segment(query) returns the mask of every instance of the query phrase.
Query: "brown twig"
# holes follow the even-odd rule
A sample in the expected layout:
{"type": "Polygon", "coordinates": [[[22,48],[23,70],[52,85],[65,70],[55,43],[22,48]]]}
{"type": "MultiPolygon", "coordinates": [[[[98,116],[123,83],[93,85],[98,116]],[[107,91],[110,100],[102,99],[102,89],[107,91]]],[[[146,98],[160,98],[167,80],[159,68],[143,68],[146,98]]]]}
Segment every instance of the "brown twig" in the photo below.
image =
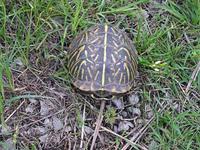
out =
{"type": "Polygon", "coordinates": [[[84,148],[83,147],[84,133],[84,129],[85,125],[84,127],[85,121],[85,114],[86,104],[84,104],[83,115],[83,120],[81,132],[81,138],[80,149],[84,148]]]}
{"type": "MultiPolygon", "coordinates": [[[[139,129],[141,130],[131,138],[130,141],[133,142],[135,141],[136,144],[142,136],[143,134],[144,136],[144,134],[153,120],[154,120],[155,116],[152,116],[150,119],[143,128],[139,129]]],[[[127,148],[131,145],[129,143],[125,143],[127,144],[121,149],[124,150],[129,149],[127,148]]],[[[158,112],[162,112],[167,106],[166,104],[162,109],[158,110],[158,112]]]]}
{"type": "Polygon", "coordinates": [[[97,121],[96,120],[96,125],[95,130],[93,136],[92,144],[91,145],[90,150],[93,150],[94,145],[96,141],[96,140],[99,130],[100,127],[103,119],[103,112],[105,105],[105,100],[102,100],[100,108],[100,110],[97,121]]]}
{"type": "Polygon", "coordinates": [[[110,130],[105,127],[101,126],[101,128],[105,131],[110,133],[124,140],[130,144],[130,145],[134,145],[139,148],[143,150],[148,150],[146,148],[134,142],[133,142],[130,140],[114,132],[110,130]]]}
{"type": "Polygon", "coordinates": [[[7,122],[16,112],[25,102],[25,101],[24,99],[22,103],[20,103],[20,104],[10,115],[6,118],[5,122],[7,122]]]}

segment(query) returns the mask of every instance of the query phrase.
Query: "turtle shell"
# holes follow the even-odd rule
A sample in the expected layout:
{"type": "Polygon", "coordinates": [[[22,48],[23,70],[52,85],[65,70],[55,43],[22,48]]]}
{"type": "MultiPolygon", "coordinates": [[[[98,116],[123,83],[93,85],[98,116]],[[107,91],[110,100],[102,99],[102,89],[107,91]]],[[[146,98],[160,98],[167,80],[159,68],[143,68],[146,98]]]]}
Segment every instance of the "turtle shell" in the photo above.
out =
{"type": "Polygon", "coordinates": [[[137,53],[135,48],[133,44],[126,34],[118,28],[106,24],[104,25],[99,25],[93,26],[87,30],[79,34],[72,42],[69,47],[68,63],[67,65],[70,74],[72,78],[72,84],[78,89],[82,92],[87,93],[93,94],[97,97],[105,98],[114,95],[123,94],[129,91],[133,86],[133,82],[136,74],[137,68],[137,53]]]}

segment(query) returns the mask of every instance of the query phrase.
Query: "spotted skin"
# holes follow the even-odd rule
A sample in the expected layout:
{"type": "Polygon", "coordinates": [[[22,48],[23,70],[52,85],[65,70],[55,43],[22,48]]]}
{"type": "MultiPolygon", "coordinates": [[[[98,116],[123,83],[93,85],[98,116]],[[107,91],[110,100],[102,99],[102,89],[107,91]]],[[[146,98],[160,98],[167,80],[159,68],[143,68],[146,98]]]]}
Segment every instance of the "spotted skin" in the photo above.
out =
{"type": "Polygon", "coordinates": [[[68,63],[67,65],[70,73],[73,79],[73,85],[80,90],[84,92],[88,92],[92,94],[95,94],[100,97],[106,97],[112,95],[118,94],[122,94],[128,92],[132,88],[137,69],[137,53],[134,46],[129,38],[119,29],[111,26],[105,25],[98,25],[92,27],[78,35],[72,42],[69,48],[68,63]]]}

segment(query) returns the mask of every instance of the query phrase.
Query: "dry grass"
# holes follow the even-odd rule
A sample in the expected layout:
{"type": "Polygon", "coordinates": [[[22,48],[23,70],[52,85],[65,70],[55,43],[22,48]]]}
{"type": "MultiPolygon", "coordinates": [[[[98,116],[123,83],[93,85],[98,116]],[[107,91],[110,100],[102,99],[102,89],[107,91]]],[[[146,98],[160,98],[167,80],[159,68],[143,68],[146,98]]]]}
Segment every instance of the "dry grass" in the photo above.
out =
{"type": "Polygon", "coordinates": [[[0,1],[0,8],[0,110],[1,118],[0,143],[3,149],[81,149],[88,149],[90,146],[97,116],[99,111],[100,102],[95,101],[88,97],[84,97],[74,92],[70,85],[70,77],[65,66],[65,53],[70,42],[79,32],[96,23],[110,23],[117,26],[126,31],[135,44],[139,55],[139,75],[136,81],[137,85],[133,92],[139,97],[139,103],[133,106],[128,102],[128,97],[124,97],[124,109],[119,109],[110,101],[106,103],[106,110],[95,147],[97,149],[143,149],[198,149],[200,145],[200,108],[200,75],[199,71],[200,51],[200,16],[200,4],[199,0],[173,1],[151,1],[145,0],[131,1],[125,0],[119,1],[115,0],[109,1],[87,1],[77,0],[68,2],[51,0],[45,1],[33,0],[31,1],[0,1]],[[142,112],[137,114],[130,112],[133,108],[142,112]],[[118,130],[123,125],[128,130],[118,130]]]}

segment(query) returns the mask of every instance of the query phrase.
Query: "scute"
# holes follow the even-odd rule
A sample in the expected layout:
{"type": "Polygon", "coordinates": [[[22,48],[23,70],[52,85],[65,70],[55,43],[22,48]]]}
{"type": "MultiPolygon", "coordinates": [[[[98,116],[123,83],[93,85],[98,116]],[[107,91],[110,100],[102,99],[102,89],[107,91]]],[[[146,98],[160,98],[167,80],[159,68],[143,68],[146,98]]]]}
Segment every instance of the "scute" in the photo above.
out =
{"type": "Polygon", "coordinates": [[[107,95],[122,94],[128,92],[132,88],[137,69],[137,53],[134,46],[131,41],[126,34],[119,29],[111,26],[105,25],[98,25],[92,27],[85,31],[79,34],[72,42],[69,47],[68,56],[68,68],[73,80],[72,84],[77,88],[83,92],[95,94],[102,97],[109,96],[107,95]]]}

